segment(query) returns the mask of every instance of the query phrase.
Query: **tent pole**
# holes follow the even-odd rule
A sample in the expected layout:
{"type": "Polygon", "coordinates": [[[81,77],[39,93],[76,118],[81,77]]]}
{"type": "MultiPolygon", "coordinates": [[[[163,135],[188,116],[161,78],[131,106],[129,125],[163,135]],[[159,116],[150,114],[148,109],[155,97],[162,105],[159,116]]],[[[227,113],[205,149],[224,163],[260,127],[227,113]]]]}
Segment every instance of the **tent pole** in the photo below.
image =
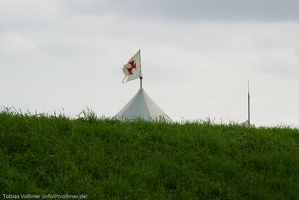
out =
{"type": "Polygon", "coordinates": [[[140,78],[139,76],[140,80],[140,89],[142,89],[142,81],[143,77],[141,71],[141,49],[139,49],[140,59],[140,78]]]}
{"type": "Polygon", "coordinates": [[[249,79],[248,81],[248,123],[250,126],[250,98],[249,85],[249,79]]]}
{"type": "Polygon", "coordinates": [[[143,77],[141,75],[140,77],[140,89],[142,89],[142,81],[143,77]]]}

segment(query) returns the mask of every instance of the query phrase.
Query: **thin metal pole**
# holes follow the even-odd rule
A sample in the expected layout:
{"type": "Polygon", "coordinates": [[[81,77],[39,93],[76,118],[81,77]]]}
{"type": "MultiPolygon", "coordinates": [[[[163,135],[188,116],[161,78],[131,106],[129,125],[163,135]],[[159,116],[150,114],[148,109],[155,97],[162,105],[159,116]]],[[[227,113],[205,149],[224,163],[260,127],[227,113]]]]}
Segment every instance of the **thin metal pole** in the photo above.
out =
{"type": "Polygon", "coordinates": [[[142,81],[143,77],[141,71],[141,49],[139,49],[140,61],[140,78],[139,76],[140,80],[140,89],[142,89],[142,81]]]}
{"type": "Polygon", "coordinates": [[[249,85],[249,79],[248,81],[248,123],[250,126],[250,98],[249,85]]]}

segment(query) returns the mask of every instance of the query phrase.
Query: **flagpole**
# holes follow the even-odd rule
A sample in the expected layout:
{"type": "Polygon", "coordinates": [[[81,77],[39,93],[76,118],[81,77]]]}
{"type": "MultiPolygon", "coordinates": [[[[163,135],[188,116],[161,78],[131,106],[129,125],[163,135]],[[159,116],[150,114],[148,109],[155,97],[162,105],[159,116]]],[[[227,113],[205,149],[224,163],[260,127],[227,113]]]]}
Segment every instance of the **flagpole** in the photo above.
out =
{"type": "Polygon", "coordinates": [[[139,49],[140,61],[140,78],[139,76],[140,80],[140,89],[142,89],[142,81],[143,77],[141,71],[141,52],[140,54],[141,49],[139,49]]]}
{"type": "Polygon", "coordinates": [[[140,89],[142,89],[142,81],[143,77],[141,75],[140,77],[140,89]]]}
{"type": "Polygon", "coordinates": [[[248,81],[248,125],[250,125],[250,98],[249,85],[249,79],[248,81]]]}

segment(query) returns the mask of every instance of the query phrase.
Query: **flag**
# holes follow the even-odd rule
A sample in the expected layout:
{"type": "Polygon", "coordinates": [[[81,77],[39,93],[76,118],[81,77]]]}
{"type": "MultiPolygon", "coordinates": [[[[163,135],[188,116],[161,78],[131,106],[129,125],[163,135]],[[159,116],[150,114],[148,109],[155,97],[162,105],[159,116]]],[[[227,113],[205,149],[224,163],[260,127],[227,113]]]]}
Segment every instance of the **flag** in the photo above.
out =
{"type": "Polygon", "coordinates": [[[140,53],[140,49],[128,62],[128,63],[124,65],[123,70],[125,77],[122,82],[124,83],[138,78],[141,77],[141,68],[140,53]],[[125,80],[126,78],[126,82],[125,80]]]}

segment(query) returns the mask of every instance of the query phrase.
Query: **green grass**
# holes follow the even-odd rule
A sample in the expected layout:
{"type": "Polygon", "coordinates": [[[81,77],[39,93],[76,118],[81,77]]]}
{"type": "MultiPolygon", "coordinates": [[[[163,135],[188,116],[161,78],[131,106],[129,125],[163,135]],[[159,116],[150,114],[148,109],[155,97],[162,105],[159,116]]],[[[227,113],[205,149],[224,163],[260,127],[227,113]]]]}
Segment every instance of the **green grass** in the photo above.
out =
{"type": "Polygon", "coordinates": [[[299,130],[286,127],[265,128],[245,127],[232,124],[214,125],[208,122],[196,122],[180,124],[172,124],[148,122],[137,120],[133,122],[122,122],[112,119],[99,119],[93,112],[84,111],[82,116],[76,119],[71,119],[65,115],[51,116],[32,114],[21,114],[5,109],[0,114],[0,198],[4,198],[3,194],[29,194],[33,195],[56,194],[88,195],[88,199],[299,199],[299,130]]]}

